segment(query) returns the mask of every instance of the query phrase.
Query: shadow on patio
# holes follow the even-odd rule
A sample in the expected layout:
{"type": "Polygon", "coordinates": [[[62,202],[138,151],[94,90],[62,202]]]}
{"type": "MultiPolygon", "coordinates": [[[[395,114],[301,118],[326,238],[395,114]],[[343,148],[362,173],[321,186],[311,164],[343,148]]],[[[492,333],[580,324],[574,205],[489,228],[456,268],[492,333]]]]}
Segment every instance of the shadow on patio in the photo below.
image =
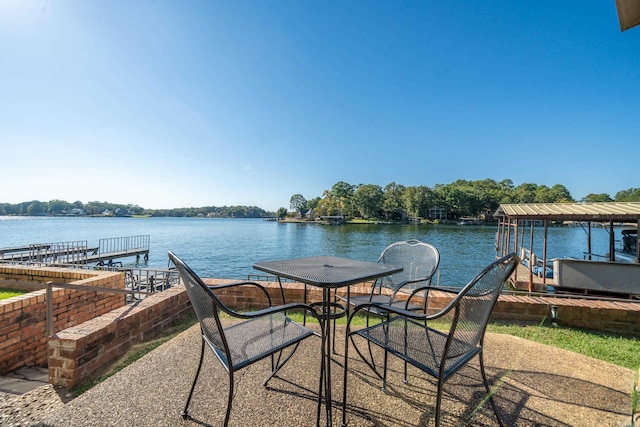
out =
{"type": "MultiPolygon", "coordinates": [[[[565,351],[505,335],[487,334],[485,346],[486,367],[490,383],[497,384],[496,402],[504,424],[510,426],[629,426],[632,419],[631,394],[634,383],[633,371],[565,351]]],[[[180,415],[195,371],[200,347],[199,326],[196,325],[69,403],[41,425],[52,426],[220,426],[224,417],[228,377],[212,353],[208,350],[190,409],[193,419],[183,420],[180,415]]],[[[230,426],[311,426],[315,424],[316,394],[320,364],[319,339],[310,339],[303,343],[287,366],[264,388],[262,382],[269,372],[269,361],[265,360],[238,372],[230,426]]],[[[355,352],[351,352],[347,419],[349,426],[432,426],[436,386],[434,380],[415,369],[409,368],[409,384],[402,384],[402,363],[392,356],[387,393],[380,391],[381,382],[358,357],[355,352]]],[[[498,425],[489,403],[483,406],[484,392],[477,359],[445,383],[442,409],[443,425],[464,425],[477,426],[498,425]]],[[[333,370],[333,425],[340,425],[342,393],[342,347],[338,347],[333,370]]],[[[338,331],[339,337],[344,337],[344,328],[338,331]]]]}

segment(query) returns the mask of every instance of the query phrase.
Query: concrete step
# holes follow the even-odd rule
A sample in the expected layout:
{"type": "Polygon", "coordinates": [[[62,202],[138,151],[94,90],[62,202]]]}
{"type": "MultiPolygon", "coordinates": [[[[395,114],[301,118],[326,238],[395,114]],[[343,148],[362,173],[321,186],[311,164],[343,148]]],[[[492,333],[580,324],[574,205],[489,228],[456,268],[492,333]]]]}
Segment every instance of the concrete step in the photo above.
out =
{"type": "Polygon", "coordinates": [[[49,374],[47,368],[31,367],[24,367],[16,371],[0,377],[0,392],[21,395],[49,383],[49,374]]]}

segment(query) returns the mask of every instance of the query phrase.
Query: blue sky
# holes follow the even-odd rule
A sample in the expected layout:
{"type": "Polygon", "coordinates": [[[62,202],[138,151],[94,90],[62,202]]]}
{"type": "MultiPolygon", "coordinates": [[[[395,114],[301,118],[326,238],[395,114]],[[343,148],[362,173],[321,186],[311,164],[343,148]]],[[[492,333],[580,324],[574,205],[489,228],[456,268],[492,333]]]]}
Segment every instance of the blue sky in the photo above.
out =
{"type": "Polygon", "coordinates": [[[138,205],[153,209],[198,206],[255,205],[270,211],[289,206],[290,196],[319,197],[336,183],[426,185],[446,184],[459,179],[512,179],[514,184],[565,185],[577,200],[590,193],[609,193],[639,187],[640,125],[640,26],[621,33],[614,1],[314,1],[66,1],[0,0],[0,152],[3,179],[0,202],[13,203],[32,200],[101,201],[138,205]]]}

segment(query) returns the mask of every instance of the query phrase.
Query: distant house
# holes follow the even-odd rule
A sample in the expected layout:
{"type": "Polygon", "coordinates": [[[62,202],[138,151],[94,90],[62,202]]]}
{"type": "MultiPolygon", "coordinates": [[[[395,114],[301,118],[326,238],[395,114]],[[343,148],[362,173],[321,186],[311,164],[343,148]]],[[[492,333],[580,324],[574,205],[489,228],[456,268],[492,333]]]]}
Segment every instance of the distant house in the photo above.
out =
{"type": "Polygon", "coordinates": [[[296,214],[296,218],[300,220],[315,220],[316,216],[315,212],[313,208],[309,209],[303,208],[299,208],[296,214]]]}
{"type": "Polygon", "coordinates": [[[311,220],[315,220],[316,217],[315,212],[313,208],[310,208],[305,215],[306,218],[311,220]]]}
{"type": "Polygon", "coordinates": [[[445,209],[441,207],[433,207],[429,208],[429,219],[433,220],[438,219],[446,219],[447,215],[447,213],[445,209]]]}

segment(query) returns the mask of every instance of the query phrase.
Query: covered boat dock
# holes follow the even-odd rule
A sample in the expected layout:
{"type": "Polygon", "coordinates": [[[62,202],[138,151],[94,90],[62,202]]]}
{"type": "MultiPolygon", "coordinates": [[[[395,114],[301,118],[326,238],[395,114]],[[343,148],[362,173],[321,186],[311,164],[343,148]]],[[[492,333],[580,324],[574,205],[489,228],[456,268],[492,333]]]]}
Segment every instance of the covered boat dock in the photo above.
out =
{"type": "Polygon", "coordinates": [[[500,257],[511,251],[517,252],[529,268],[521,265],[517,272],[514,284],[516,288],[525,289],[530,293],[536,291],[546,291],[548,286],[563,287],[563,282],[560,275],[564,272],[573,279],[582,281],[584,286],[580,285],[585,291],[610,291],[614,293],[631,295],[640,293],[640,265],[637,260],[640,249],[640,242],[635,238],[635,248],[630,248],[635,255],[634,262],[624,264],[616,261],[614,227],[624,224],[635,229],[635,235],[640,229],[640,202],[604,202],[602,203],[546,203],[502,204],[494,214],[498,222],[498,231],[496,237],[496,256],[500,257]],[[587,245],[584,260],[553,260],[553,269],[549,269],[550,261],[547,257],[547,245],[548,229],[550,225],[567,221],[586,223],[587,245]],[[597,261],[592,258],[591,235],[592,227],[595,223],[609,229],[609,250],[606,261],[597,261]],[[543,227],[543,249],[541,259],[533,252],[534,230],[536,226],[543,227]],[[595,274],[602,277],[587,277],[595,274]],[[528,230],[529,237],[527,242],[526,234],[528,230]]]}

